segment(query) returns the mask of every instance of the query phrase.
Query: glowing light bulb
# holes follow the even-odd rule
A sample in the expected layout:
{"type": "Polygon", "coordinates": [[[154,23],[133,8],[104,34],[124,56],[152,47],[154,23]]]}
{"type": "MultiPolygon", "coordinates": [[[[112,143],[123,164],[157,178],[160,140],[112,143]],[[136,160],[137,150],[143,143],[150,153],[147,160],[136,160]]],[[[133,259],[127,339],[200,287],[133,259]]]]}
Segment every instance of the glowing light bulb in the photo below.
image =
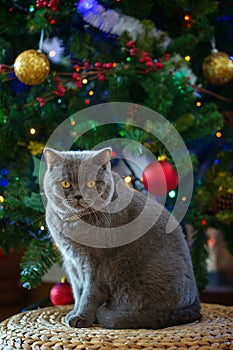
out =
{"type": "Polygon", "coordinates": [[[196,104],[197,107],[199,107],[203,104],[202,103],[201,101],[197,101],[196,104]]]}
{"type": "Polygon", "coordinates": [[[176,196],[176,192],[173,190],[171,190],[171,192],[170,190],[168,194],[170,198],[174,198],[176,196]]]}
{"type": "Polygon", "coordinates": [[[0,202],[2,203],[6,200],[5,199],[1,194],[0,198],[0,202]]]}
{"type": "Polygon", "coordinates": [[[85,77],[82,81],[83,84],[87,84],[88,82],[88,81],[85,77]]]}
{"type": "Polygon", "coordinates": [[[73,119],[70,123],[73,127],[76,123],[73,119]]]}
{"type": "Polygon", "coordinates": [[[94,95],[94,91],[92,90],[89,91],[89,96],[93,96],[94,95]]]}
{"type": "Polygon", "coordinates": [[[185,196],[184,196],[180,199],[184,202],[188,201],[187,200],[187,197],[185,196]]]}
{"type": "Polygon", "coordinates": [[[30,130],[30,134],[33,135],[37,132],[36,131],[35,128],[31,128],[30,130]]]}
{"type": "Polygon", "coordinates": [[[191,20],[191,16],[187,14],[184,16],[184,20],[186,21],[190,21],[191,20]]]}
{"type": "Polygon", "coordinates": [[[128,176],[125,176],[124,181],[127,185],[128,184],[132,182],[132,177],[130,175],[126,175],[128,176]]]}
{"type": "Polygon", "coordinates": [[[158,157],[158,161],[163,161],[167,160],[167,156],[165,155],[161,155],[159,156],[158,157]]]}
{"type": "Polygon", "coordinates": [[[222,132],[218,131],[215,133],[215,135],[217,138],[221,138],[222,136],[222,132]]]}
{"type": "Polygon", "coordinates": [[[40,228],[42,231],[45,230],[45,228],[42,224],[40,228]]]}
{"type": "Polygon", "coordinates": [[[201,222],[202,225],[207,225],[207,223],[206,219],[202,219],[201,222]]]}
{"type": "Polygon", "coordinates": [[[207,242],[209,248],[213,248],[216,244],[216,238],[212,237],[210,237],[207,242]]]}
{"type": "Polygon", "coordinates": [[[56,56],[56,51],[55,50],[51,50],[48,55],[50,55],[48,56],[52,58],[56,56]]]}
{"type": "Polygon", "coordinates": [[[191,57],[188,55],[183,58],[188,62],[191,60],[191,57]]]}

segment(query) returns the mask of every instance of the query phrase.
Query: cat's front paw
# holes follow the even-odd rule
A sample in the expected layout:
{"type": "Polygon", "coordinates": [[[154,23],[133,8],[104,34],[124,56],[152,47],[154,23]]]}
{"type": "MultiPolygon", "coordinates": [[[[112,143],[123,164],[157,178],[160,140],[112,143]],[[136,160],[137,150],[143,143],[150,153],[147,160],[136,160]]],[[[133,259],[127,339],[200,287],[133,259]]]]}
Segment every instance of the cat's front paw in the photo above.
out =
{"type": "Polygon", "coordinates": [[[79,328],[83,328],[90,327],[94,322],[94,321],[93,317],[88,317],[76,314],[72,311],[66,316],[66,322],[70,327],[79,328]]]}

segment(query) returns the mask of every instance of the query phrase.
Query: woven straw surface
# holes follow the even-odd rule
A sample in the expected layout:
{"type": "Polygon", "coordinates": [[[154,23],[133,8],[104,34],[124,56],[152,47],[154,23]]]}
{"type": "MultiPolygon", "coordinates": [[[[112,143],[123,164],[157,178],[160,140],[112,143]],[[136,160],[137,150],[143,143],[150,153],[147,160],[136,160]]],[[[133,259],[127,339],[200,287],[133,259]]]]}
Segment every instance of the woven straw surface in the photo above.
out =
{"type": "Polygon", "coordinates": [[[111,350],[116,349],[141,349],[148,350],[153,349],[182,350],[186,349],[193,350],[199,349],[200,350],[233,349],[233,307],[229,307],[212,304],[202,304],[202,309],[203,319],[199,322],[174,327],[170,327],[160,330],[148,330],[144,329],[134,330],[129,329],[125,330],[109,330],[97,327],[75,329],[68,327],[65,323],[65,315],[73,306],[64,306],[44,308],[39,310],[30,311],[16,315],[4,321],[0,325],[0,349],[8,350],[17,349],[42,349],[46,350],[51,349],[61,350],[70,349],[84,349],[88,350],[95,349],[111,350]]]}

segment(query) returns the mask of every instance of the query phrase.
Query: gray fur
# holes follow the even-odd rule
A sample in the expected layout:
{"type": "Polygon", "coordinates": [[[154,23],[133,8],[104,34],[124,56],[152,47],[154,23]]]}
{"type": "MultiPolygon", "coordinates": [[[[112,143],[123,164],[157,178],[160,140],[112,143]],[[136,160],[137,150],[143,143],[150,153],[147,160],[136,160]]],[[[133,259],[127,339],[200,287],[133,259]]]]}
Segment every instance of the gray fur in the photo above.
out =
{"type": "Polygon", "coordinates": [[[146,195],[133,190],[126,186],[117,174],[111,171],[110,164],[111,150],[74,152],[62,152],[46,149],[44,153],[48,164],[48,169],[45,175],[44,186],[47,199],[46,222],[53,240],[58,244],[64,261],[64,265],[71,283],[75,299],[74,309],[66,317],[67,323],[73,327],[88,327],[96,322],[105,328],[161,328],[195,321],[201,319],[199,298],[193,272],[189,249],[180,226],[176,227],[172,233],[166,233],[165,229],[170,215],[168,211],[151,199],[146,207],[148,217],[158,216],[157,222],[143,235],[131,243],[112,248],[98,248],[79,243],[83,236],[89,235],[87,224],[96,226],[96,238],[98,234],[98,227],[108,228],[110,232],[114,232],[114,227],[119,227],[126,224],[138,216],[146,205],[146,195]],[[97,174],[98,184],[98,193],[94,190],[85,190],[85,184],[93,175],[97,174]],[[124,210],[116,211],[120,201],[130,197],[130,202],[124,210]],[[65,179],[72,183],[72,188],[67,190],[61,188],[60,182],[65,179]],[[78,174],[81,160],[84,165],[84,172],[78,174]],[[82,187],[82,198],[79,194],[82,187]],[[107,212],[111,205],[111,213],[107,212]]]}

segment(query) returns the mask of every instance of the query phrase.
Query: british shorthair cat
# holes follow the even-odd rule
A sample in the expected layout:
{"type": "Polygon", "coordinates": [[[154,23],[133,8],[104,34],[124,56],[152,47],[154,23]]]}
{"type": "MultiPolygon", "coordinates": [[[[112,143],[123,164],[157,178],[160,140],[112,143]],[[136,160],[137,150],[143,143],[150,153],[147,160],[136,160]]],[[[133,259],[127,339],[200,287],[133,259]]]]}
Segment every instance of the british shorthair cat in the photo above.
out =
{"type": "Polygon", "coordinates": [[[166,234],[166,226],[172,215],[153,199],[127,186],[117,173],[111,171],[111,147],[96,151],[58,151],[47,147],[43,152],[48,165],[44,180],[44,189],[47,200],[46,213],[46,222],[52,238],[61,251],[65,268],[72,286],[75,302],[73,309],[66,317],[67,323],[73,327],[88,327],[96,323],[105,328],[162,328],[192,322],[201,319],[199,296],[195,281],[189,249],[180,225],[174,219],[174,231],[166,234]],[[152,225],[147,225],[151,218],[154,220],[152,225]],[[116,240],[114,231],[119,235],[116,240]],[[141,215],[143,220],[137,220],[141,215]]]}

